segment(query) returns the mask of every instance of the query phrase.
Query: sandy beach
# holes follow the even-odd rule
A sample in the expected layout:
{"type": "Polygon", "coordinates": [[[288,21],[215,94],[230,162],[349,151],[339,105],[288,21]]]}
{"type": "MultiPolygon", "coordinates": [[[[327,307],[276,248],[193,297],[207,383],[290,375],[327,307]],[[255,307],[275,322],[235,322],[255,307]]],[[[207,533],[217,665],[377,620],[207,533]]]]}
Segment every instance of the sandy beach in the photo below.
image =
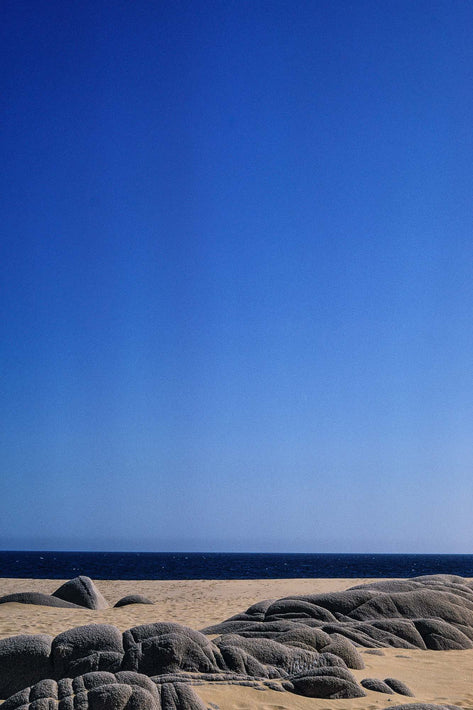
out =
{"type": "MultiPolygon", "coordinates": [[[[132,605],[102,610],[72,609],[10,603],[0,604],[0,638],[21,634],[47,633],[53,636],[72,627],[93,623],[113,624],[122,631],[137,625],[159,621],[173,621],[198,630],[221,621],[264,599],[341,590],[372,580],[366,579],[278,579],[274,580],[123,581],[95,580],[96,586],[111,605],[126,594],[141,593],[153,601],[153,605],[132,605]]],[[[359,681],[367,677],[393,677],[401,679],[414,691],[416,702],[447,703],[473,709],[473,650],[428,651],[387,648],[382,650],[382,655],[374,655],[362,650],[365,669],[352,671],[359,681]]],[[[242,710],[253,708],[264,710],[336,710],[360,709],[373,710],[415,701],[398,695],[390,696],[368,690],[365,698],[329,701],[273,691],[230,685],[209,685],[196,686],[195,690],[204,701],[223,710],[242,710]]],[[[0,579],[0,596],[23,591],[53,592],[64,580],[0,579]]]]}

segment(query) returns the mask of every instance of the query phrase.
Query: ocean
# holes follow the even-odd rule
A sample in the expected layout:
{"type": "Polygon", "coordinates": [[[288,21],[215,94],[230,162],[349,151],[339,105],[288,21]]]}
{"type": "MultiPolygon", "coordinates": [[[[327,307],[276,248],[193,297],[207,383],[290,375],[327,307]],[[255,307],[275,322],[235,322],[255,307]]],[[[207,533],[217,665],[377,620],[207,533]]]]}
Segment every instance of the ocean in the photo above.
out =
{"type": "Polygon", "coordinates": [[[95,579],[130,579],[167,580],[190,579],[251,579],[302,578],[409,577],[427,574],[453,574],[473,578],[473,554],[386,554],[252,553],[156,553],[152,552],[0,551],[0,577],[67,579],[83,574],[95,579]]]}

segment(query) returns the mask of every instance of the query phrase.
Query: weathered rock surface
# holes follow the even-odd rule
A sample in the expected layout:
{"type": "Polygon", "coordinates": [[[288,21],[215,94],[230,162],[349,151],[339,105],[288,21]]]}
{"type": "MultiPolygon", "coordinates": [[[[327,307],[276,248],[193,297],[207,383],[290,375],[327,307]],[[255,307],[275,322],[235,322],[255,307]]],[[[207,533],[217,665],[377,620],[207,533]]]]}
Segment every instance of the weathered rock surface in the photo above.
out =
{"type": "Polygon", "coordinates": [[[108,603],[90,578],[86,576],[80,576],[65,583],[54,592],[51,596],[57,598],[73,603],[79,606],[91,609],[105,609],[109,607],[108,603]]]}
{"type": "Polygon", "coordinates": [[[405,683],[397,679],[393,678],[385,678],[384,683],[392,689],[396,693],[407,696],[413,697],[414,694],[408,687],[405,683]]]}
{"type": "Polygon", "coordinates": [[[397,693],[403,695],[412,697],[414,695],[407,685],[401,681],[393,678],[386,678],[384,681],[376,678],[367,678],[361,681],[361,685],[365,688],[374,691],[389,694],[397,693]]]}
{"type": "Polygon", "coordinates": [[[326,667],[312,670],[311,672],[291,677],[290,682],[283,685],[289,689],[289,685],[292,685],[292,692],[309,697],[334,699],[364,697],[366,694],[349,671],[345,668],[339,667],[326,667]]]}
{"type": "Polygon", "coordinates": [[[72,677],[95,671],[106,671],[115,672],[121,670],[124,652],[121,632],[117,628],[111,625],[97,624],[92,624],[74,628],[60,634],[53,639],[51,650],[51,657],[55,678],[72,677]]]}
{"type": "MultiPolygon", "coordinates": [[[[0,603],[5,603],[14,602],[18,603],[70,608],[104,609],[109,607],[108,603],[90,578],[85,576],[80,576],[65,583],[54,592],[51,595],[37,592],[22,592],[6,595],[0,598],[0,603]]],[[[143,603],[152,603],[148,601],[143,603]]]]}
{"type": "Polygon", "coordinates": [[[80,608],[77,604],[71,603],[62,599],[57,598],[50,595],[37,592],[20,592],[7,595],[0,598],[0,604],[13,602],[17,603],[59,607],[66,608],[80,608]]]}
{"type": "Polygon", "coordinates": [[[19,635],[0,640],[0,698],[7,698],[14,693],[27,686],[34,684],[41,679],[50,677],[53,673],[50,657],[52,636],[40,634],[38,635],[19,635]]]}
{"type": "Polygon", "coordinates": [[[41,681],[32,687],[26,688],[6,700],[2,707],[6,710],[48,710],[57,707],[58,703],[61,710],[132,710],[157,710],[163,707],[167,710],[177,710],[178,706],[166,705],[162,706],[159,693],[155,685],[148,677],[135,674],[113,674],[105,672],[86,673],[73,679],[66,678],[55,681],[50,679],[41,681]]]}
{"type": "Polygon", "coordinates": [[[195,671],[207,673],[216,672],[223,668],[220,652],[212,642],[203,634],[190,628],[173,623],[159,622],[154,624],[145,624],[125,631],[123,635],[123,642],[125,653],[123,664],[124,669],[152,675],[185,671],[195,671]]]}
{"type": "Polygon", "coordinates": [[[450,575],[430,575],[407,580],[391,580],[356,586],[345,591],[286,598],[259,603],[222,623],[203,629],[204,634],[235,634],[258,637],[270,634],[272,638],[290,630],[292,625],[312,627],[332,636],[344,637],[356,645],[374,649],[388,646],[440,650],[473,648],[473,585],[461,577],[450,575]]]}
{"type": "Polygon", "coordinates": [[[124,606],[132,604],[155,604],[146,597],[140,594],[135,594],[131,595],[128,595],[122,598],[114,604],[115,608],[124,606]]]}
{"type": "Polygon", "coordinates": [[[207,710],[207,706],[202,702],[193,689],[187,684],[180,682],[164,683],[157,686],[159,694],[159,703],[158,708],[165,710],[207,710]]]}
{"type": "Polygon", "coordinates": [[[394,690],[382,680],[375,678],[366,678],[361,681],[361,685],[365,688],[373,691],[378,692],[389,694],[394,694],[394,690]]]}
{"type": "MultiPolygon", "coordinates": [[[[366,678],[359,684],[348,668],[363,669],[364,663],[359,647],[379,654],[382,647],[446,650],[473,648],[473,585],[459,577],[435,575],[407,580],[377,582],[341,592],[263,601],[222,623],[200,632],[174,623],[160,622],[134,627],[121,634],[116,627],[104,624],[93,624],[70,629],[53,639],[43,635],[14,637],[0,641],[0,695],[7,699],[2,710],[54,710],[60,702],[60,710],[203,710],[204,706],[191,686],[203,683],[230,683],[330,699],[363,697],[366,690],[412,695],[411,690],[400,680],[366,678]],[[211,641],[209,634],[220,634],[211,641]]],[[[88,578],[80,577],[63,585],[49,599],[68,606],[97,608],[106,603],[88,578]]],[[[395,706],[399,710],[450,710],[455,707],[413,703],[395,706]]],[[[120,602],[135,603],[139,595],[131,595],[120,602]]]]}

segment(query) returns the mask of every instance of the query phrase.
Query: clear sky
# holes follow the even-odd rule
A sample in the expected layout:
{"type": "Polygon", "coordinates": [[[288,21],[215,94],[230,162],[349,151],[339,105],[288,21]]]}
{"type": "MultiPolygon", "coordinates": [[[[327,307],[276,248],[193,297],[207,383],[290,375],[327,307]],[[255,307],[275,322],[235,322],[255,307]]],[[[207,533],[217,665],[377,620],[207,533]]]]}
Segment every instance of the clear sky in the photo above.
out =
{"type": "Polygon", "coordinates": [[[0,11],[2,164],[0,175],[1,225],[1,426],[0,547],[16,549],[367,552],[473,552],[473,3],[465,1],[201,0],[2,0],[0,11]]]}

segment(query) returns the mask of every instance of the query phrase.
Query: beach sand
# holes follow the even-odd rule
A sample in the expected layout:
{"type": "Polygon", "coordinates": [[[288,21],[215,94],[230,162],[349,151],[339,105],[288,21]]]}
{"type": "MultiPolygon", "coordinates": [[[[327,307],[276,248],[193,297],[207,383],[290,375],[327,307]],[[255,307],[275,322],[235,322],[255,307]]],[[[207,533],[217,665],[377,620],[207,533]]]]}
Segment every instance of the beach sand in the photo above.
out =
{"type": "MultiPolygon", "coordinates": [[[[0,604],[0,638],[21,634],[47,633],[53,636],[72,627],[92,623],[110,623],[123,631],[133,626],[158,621],[173,621],[199,630],[209,625],[217,623],[263,599],[340,590],[372,580],[352,579],[207,580],[161,581],[126,581],[94,580],[97,587],[111,605],[126,594],[141,593],[153,601],[154,605],[134,605],[97,611],[38,606],[14,603],[0,604]]],[[[196,692],[209,705],[218,706],[219,710],[244,710],[254,708],[260,710],[375,710],[412,702],[448,703],[473,710],[473,649],[460,651],[428,651],[385,648],[382,656],[363,653],[366,669],[352,671],[358,680],[368,677],[384,678],[393,677],[403,681],[414,691],[415,699],[366,691],[367,697],[347,700],[327,700],[302,697],[294,694],[230,685],[217,686],[208,684],[195,687],[196,692]]],[[[0,579],[0,596],[23,591],[54,592],[64,580],[0,579]]]]}

